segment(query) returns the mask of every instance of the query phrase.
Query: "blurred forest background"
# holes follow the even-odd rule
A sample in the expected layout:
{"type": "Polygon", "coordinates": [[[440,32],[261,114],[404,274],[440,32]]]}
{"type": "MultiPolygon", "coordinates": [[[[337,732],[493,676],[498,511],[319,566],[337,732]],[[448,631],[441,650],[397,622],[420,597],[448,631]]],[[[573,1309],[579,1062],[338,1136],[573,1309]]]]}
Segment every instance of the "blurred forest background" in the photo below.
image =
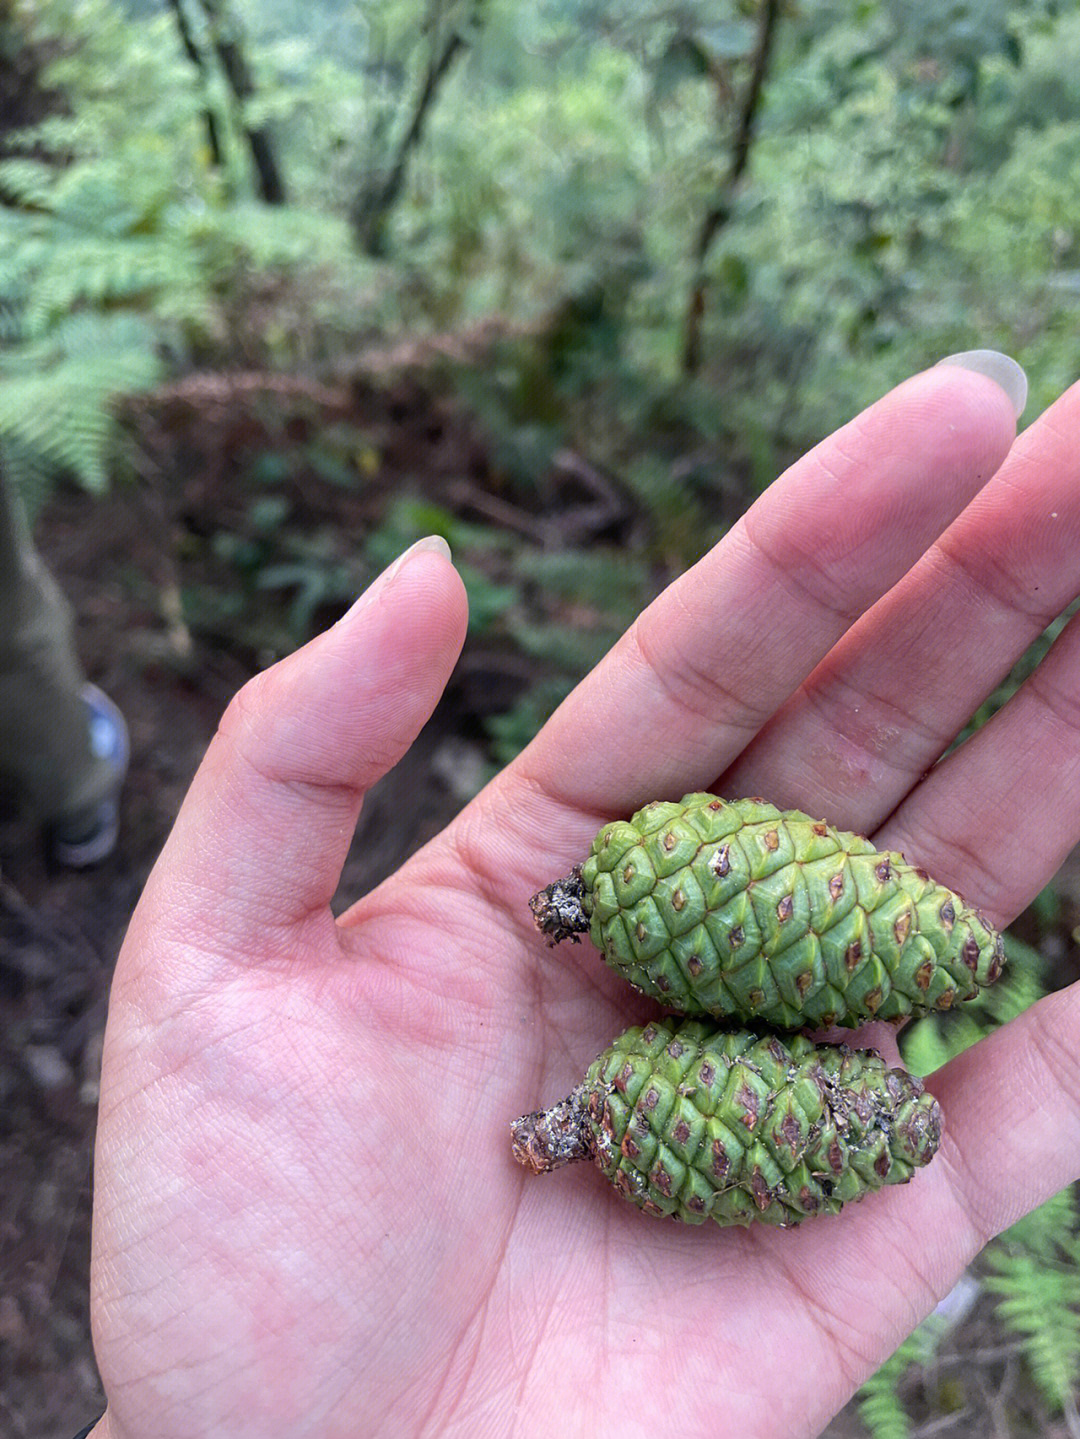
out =
{"type": "MultiPolygon", "coordinates": [[[[423,533],[447,537],[471,593],[471,638],[445,701],[410,758],[371,798],[347,867],[343,896],[384,877],[511,757],[645,603],[714,541],[788,462],[890,386],[952,351],[995,346],[1023,361],[1035,415],[1080,373],[1080,7],[1048,0],[423,0],[10,0],[0,7],[0,467],[25,492],[41,547],[76,607],[86,667],[126,710],[135,750],[120,851],[95,875],[49,875],[17,818],[0,823],[0,1432],[22,1439],[66,1439],[102,1407],[85,1318],[90,1150],[107,979],[130,910],[223,705],[242,680],[334,619],[383,564],[423,533]]],[[[1068,1190],[989,1248],[962,1284],[829,1428],[830,1439],[1080,1435],[1080,1210],[1068,1190]]],[[[1080,886],[1071,865],[1012,929],[1008,977],[963,1015],[909,1026],[904,1058],[924,1074],[1076,973],[1080,886]]],[[[993,713],[1039,656],[1038,646],[972,721],[993,713]]]]}

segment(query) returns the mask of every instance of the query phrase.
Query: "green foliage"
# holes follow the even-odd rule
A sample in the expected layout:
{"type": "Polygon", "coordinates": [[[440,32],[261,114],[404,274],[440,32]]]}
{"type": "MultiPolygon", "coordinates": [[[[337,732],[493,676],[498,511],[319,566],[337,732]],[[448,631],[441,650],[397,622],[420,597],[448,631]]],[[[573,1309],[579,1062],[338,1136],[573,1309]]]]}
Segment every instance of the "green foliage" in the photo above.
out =
{"type": "Polygon", "coordinates": [[[898,1384],[918,1357],[918,1344],[914,1335],[909,1337],[862,1387],[859,1393],[858,1406],[859,1415],[873,1439],[910,1439],[912,1428],[911,1420],[898,1395],[898,1384]]]}
{"type": "Polygon", "coordinates": [[[517,703],[504,713],[488,716],[485,722],[490,760],[486,777],[491,777],[512,760],[533,738],[552,715],[573,686],[568,679],[556,680],[541,680],[531,686],[517,703]]]}
{"type": "MultiPolygon", "coordinates": [[[[980,1262],[983,1292],[996,1297],[994,1305],[999,1322],[1020,1341],[1020,1351],[1050,1415],[1066,1415],[1072,1431],[1080,1422],[1075,1401],[1080,1384],[1080,1211],[1076,1186],[1066,1189],[1014,1225],[988,1246],[980,1262]]],[[[937,1372],[954,1328],[943,1309],[935,1310],[862,1387],[855,1406],[872,1439],[910,1439],[916,1428],[908,1402],[917,1386],[943,1387],[937,1372]]],[[[937,1398],[946,1408],[963,1406],[963,1368],[959,1384],[948,1384],[937,1398]]],[[[954,1351],[953,1360],[966,1360],[962,1350],[954,1351]]]]}
{"type": "MultiPolygon", "coordinates": [[[[950,351],[985,342],[1019,350],[1032,373],[1034,405],[1076,369],[1071,293],[1077,188],[1067,144],[1079,111],[1075,67],[1061,66],[1080,43],[1078,16],[1039,5],[986,0],[976,6],[945,6],[912,23],[908,7],[869,2],[858,9],[822,3],[784,16],[772,83],[767,90],[748,182],[709,259],[707,337],[712,356],[699,401],[678,379],[682,315],[697,225],[722,172],[750,35],[747,13],[737,6],[552,4],[526,8],[494,5],[483,33],[445,91],[389,233],[402,314],[411,325],[449,325],[495,310],[528,317],[547,309],[553,296],[597,286],[616,336],[578,414],[573,394],[583,389],[582,355],[557,402],[571,428],[601,413],[620,431],[641,434],[658,394],[671,385],[690,429],[723,415],[736,451],[752,443],[762,483],[775,472],[775,456],[826,430],[902,376],[950,351]],[[1044,225],[1045,242],[1031,249],[1028,222],[1044,225]]],[[[386,9],[376,65],[382,106],[389,73],[412,76],[419,57],[400,26],[410,6],[386,9]]],[[[345,139],[341,173],[367,165],[345,139]]]]}
{"type": "Polygon", "coordinates": [[[152,331],[137,316],[124,314],[73,314],[51,326],[44,334],[16,349],[0,366],[0,467],[19,484],[42,468],[73,473],[90,489],[100,491],[107,485],[107,458],[112,426],[109,405],[114,395],[134,393],[152,384],[161,373],[152,331]]]}
{"type": "Polygon", "coordinates": [[[913,1431],[912,1420],[900,1397],[900,1385],[914,1371],[924,1371],[930,1367],[948,1331],[948,1322],[939,1311],[933,1311],[864,1384],[858,1393],[857,1406],[859,1415],[873,1439],[909,1439],[913,1431]]]}
{"type": "Polygon", "coordinates": [[[987,1252],[987,1289],[998,1295],[997,1314],[1004,1326],[1023,1341],[1023,1353],[1033,1378],[1052,1413],[1068,1412],[1076,1421],[1076,1397],[1080,1389],[1080,1216],[1074,1191],[1067,1190],[1007,1231],[987,1252]]]}
{"type": "Polygon", "coordinates": [[[5,465],[29,473],[66,472],[91,489],[104,488],[113,433],[113,402],[157,383],[167,366],[201,359],[294,363],[308,350],[326,350],[325,332],[349,320],[359,297],[371,292],[351,254],[346,226],[301,210],[271,209],[244,198],[228,203],[220,178],[207,167],[198,90],[167,15],[132,25],[109,0],[45,0],[17,11],[27,40],[54,57],[42,69],[41,82],[62,95],[71,113],[55,112],[31,127],[5,133],[0,168],[0,435],[5,465]],[[308,292],[297,282],[275,322],[265,322],[265,287],[284,276],[313,280],[308,292]]]}
{"type": "Polygon", "coordinates": [[[620,630],[633,619],[651,596],[649,576],[645,565],[632,557],[600,549],[588,551],[568,550],[521,551],[514,567],[518,580],[536,587],[538,594],[550,602],[588,606],[596,618],[602,617],[620,630]]]}
{"type": "Polygon", "coordinates": [[[448,510],[410,496],[393,504],[367,542],[367,555],[372,577],[418,539],[434,533],[446,539],[455,557],[456,566],[466,588],[469,600],[470,626],[474,633],[483,634],[498,623],[518,598],[515,587],[492,580],[487,569],[475,561],[506,544],[506,538],[489,527],[466,524],[448,510]]]}
{"type": "Polygon", "coordinates": [[[326,616],[338,614],[356,597],[365,582],[364,566],[355,557],[344,552],[338,535],[328,526],[305,529],[291,525],[291,503],[284,494],[255,494],[239,524],[216,529],[209,538],[209,557],[223,580],[188,586],[183,596],[185,619],[192,630],[202,635],[245,647],[269,660],[304,642],[326,616]]]}
{"type": "MultiPolygon", "coordinates": [[[[747,180],[707,260],[706,373],[695,386],[679,380],[683,311],[700,217],[717,196],[754,35],[754,7],[697,0],[679,7],[555,0],[530,8],[489,0],[478,30],[466,0],[323,0],[315,7],[240,1],[257,85],[241,114],[224,104],[219,73],[204,81],[183,51],[168,9],[143,5],[127,16],[113,0],[21,0],[19,25],[52,57],[44,73],[68,106],[7,143],[0,174],[0,325],[8,345],[25,343],[73,313],[128,309],[146,320],[146,354],[166,363],[308,364],[336,354],[374,326],[445,327],[495,312],[533,320],[561,297],[592,295],[596,303],[573,345],[520,374],[515,432],[537,423],[560,443],[586,433],[606,463],[657,464],[655,418],[666,407],[687,449],[721,429],[733,465],[760,489],[791,449],[825,431],[897,379],[952,349],[995,342],[1023,353],[1037,405],[1075,373],[1080,15],[1039,0],[990,0],[941,6],[918,16],[892,0],[867,0],[856,11],[828,0],[784,14],[747,180]],[[404,133],[437,35],[458,24],[469,41],[427,121],[387,231],[388,264],[367,267],[352,254],[348,214],[385,172],[404,133]],[[271,214],[253,202],[237,124],[268,124],[280,147],[296,207],[271,214]],[[225,165],[215,170],[206,149],[205,107],[223,122],[225,165]]],[[[105,451],[74,442],[64,446],[84,483],[100,484],[105,451]]],[[[188,6],[196,40],[205,45],[198,6],[188,6]]],[[[677,535],[661,554],[673,561],[684,544],[677,535]]]]}
{"type": "Polygon", "coordinates": [[[614,551],[596,548],[588,552],[519,550],[514,558],[512,574],[520,594],[519,604],[509,613],[507,628],[518,649],[536,662],[538,678],[507,713],[486,718],[485,727],[489,737],[493,772],[511,760],[524,747],[580,679],[597,664],[655,592],[655,586],[644,565],[614,551]]]}
{"type": "MultiPolygon", "coordinates": [[[[1075,1253],[1080,1234],[1080,1197],[1075,1187],[1064,1189],[1045,1203],[1025,1216],[999,1237],[990,1256],[992,1269],[998,1269],[1002,1256],[1024,1254],[1041,1263],[1053,1264],[1061,1261],[1069,1253],[1075,1253]]],[[[1080,1298],[1080,1291],[1074,1290],[1074,1298],[1080,1298]]]]}
{"type": "MultiPolygon", "coordinates": [[[[1041,372],[1075,364],[1073,348],[1058,329],[1071,306],[1054,286],[1051,271],[1068,266],[1048,245],[1035,255],[1021,209],[1032,215],[1032,189],[1040,191],[1033,215],[1054,216],[1062,238],[1076,221],[1075,185],[1050,116],[1005,138],[1001,117],[1025,106],[1025,90],[1049,66],[1061,72],[1061,50],[1077,43],[1078,16],[1064,13],[1051,24],[1040,6],[988,5],[978,10],[978,25],[992,26],[999,41],[977,51],[978,105],[972,92],[957,106],[956,78],[973,56],[971,37],[954,26],[948,46],[913,51],[911,29],[895,35],[881,7],[869,7],[874,19],[867,25],[804,30],[805,50],[771,95],[761,141],[755,153],[755,186],[716,254],[716,264],[733,251],[746,263],[752,284],[736,318],[741,327],[764,332],[777,320],[781,334],[814,333],[798,384],[798,399],[815,415],[825,410],[839,418],[908,372],[952,350],[983,343],[1017,350],[1033,373],[1035,404],[1043,397],[1041,372]]],[[[928,24],[960,19],[959,10],[938,9],[928,24]]],[[[1075,126],[1078,87],[1072,85],[1070,126],[1075,126]]]]}

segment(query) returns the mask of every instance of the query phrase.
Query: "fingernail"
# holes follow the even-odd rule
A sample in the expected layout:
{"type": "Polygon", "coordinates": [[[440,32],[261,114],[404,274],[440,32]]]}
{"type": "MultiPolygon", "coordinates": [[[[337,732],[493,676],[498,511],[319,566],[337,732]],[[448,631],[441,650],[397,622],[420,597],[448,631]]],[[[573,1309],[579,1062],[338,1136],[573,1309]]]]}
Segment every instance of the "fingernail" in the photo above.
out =
{"type": "Polygon", "coordinates": [[[410,558],[421,552],[437,552],[449,561],[452,557],[448,542],[440,535],[432,535],[420,539],[407,549],[385,570],[380,578],[383,583],[388,582],[399,572],[410,558]]]}
{"type": "Polygon", "coordinates": [[[400,555],[370,584],[338,622],[346,620],[373,600],[402,569],[408,560],[418,553],[425,552],[434,552],[442,555],[449,561],[452,557],[449,545],[443,537],[436,535],[431,535],[418,540],[400,555]]]}
{"type": "Polygon", "coordinates": [[[978,349],[947,356],[938,363],[967,369],[986,376],[999,385],[1006,393],[1013,407],[1016,418],[1020,418],[1026,405],[1028,390],[1028,381],[1025,371],[1016,360],[998,350],[978,349]]]}

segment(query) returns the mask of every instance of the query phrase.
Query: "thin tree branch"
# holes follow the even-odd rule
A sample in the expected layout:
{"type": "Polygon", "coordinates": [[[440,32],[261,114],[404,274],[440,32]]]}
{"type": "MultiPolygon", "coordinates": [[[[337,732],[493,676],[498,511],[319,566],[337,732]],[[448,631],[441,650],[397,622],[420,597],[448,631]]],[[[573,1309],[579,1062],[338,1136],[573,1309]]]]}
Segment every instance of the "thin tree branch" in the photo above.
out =
{"type": "Polygon", "coordinates": [[[267,204],[280,205],[286,203],[286,190],[269,132],[266,128],[250,128],[243,119],[244,103],[255,95],[255,86],[242,44],[238,20],[226,8],[222,0],[200,0],[207,17],[211,39],[229,87],[236,101],[240,114],[239,123],[248,145],[255,170],[259,196],[267,204]]]}
{"type": "MultiPolygon", "coordinates": [[[[445,40],[439,53],[433,54],[409,124],[404,132],[381,184],[362,188],[356,199],[353,210],[353,224],[359,245],[367,254],[376,255],[382,253],[385,220],[398,199],[403,188],[411,155],[421,142],[428,117],[439,90],[456,59],[468,46],[461,27],[455,26],[445,40]]],[[[473,31],[479,26],[482,0],[476,0],[468,24],[473,31]]]]}
{"type": "Polygon", "coordinates": [[[763,86],[768,70],[782,0],[761,0],[758,30],[751,71],[741,105],[730,152],[727,172],[721,184],[717,199],[704,216],[694,252],[695,270],[684,328],[683,367],[685,374],[693,374],[699,369],[701,355],[701,323],[704,315],[706,292],[705,263],[710,249],[717,235],[731,218],[736,190],[748,166],[763,86]]]}
{"type": "Polygon", "coordinates": [[[208,69],[206,57],[196,41],[182,0],[169,0],[182,46],[198,75],[204,98],[203,116],[212,164],[217,168],[222,167],[224,155],[217,118],[208,97],[208,69]]]}

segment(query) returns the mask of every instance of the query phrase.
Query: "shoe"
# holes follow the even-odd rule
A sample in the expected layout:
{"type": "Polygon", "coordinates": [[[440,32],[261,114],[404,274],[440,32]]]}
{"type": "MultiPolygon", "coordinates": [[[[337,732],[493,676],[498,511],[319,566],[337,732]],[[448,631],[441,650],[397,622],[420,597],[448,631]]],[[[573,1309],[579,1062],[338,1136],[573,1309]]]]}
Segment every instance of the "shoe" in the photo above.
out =
{"type": "Polygon", "coordinates": [[[48,837],[50,856],[55,864],[71,869],[87,868],[104,860],[115,848],[119,835],[119,794],[127,772],[130,754],[130,739],[127,725],[118,707],[95,685],[87,683],[80,693],[87,712],[90,749],[95,757],[108,763],[116,777],[111,792],[93,806],[63,819],[52,826],[48,837]]]}

